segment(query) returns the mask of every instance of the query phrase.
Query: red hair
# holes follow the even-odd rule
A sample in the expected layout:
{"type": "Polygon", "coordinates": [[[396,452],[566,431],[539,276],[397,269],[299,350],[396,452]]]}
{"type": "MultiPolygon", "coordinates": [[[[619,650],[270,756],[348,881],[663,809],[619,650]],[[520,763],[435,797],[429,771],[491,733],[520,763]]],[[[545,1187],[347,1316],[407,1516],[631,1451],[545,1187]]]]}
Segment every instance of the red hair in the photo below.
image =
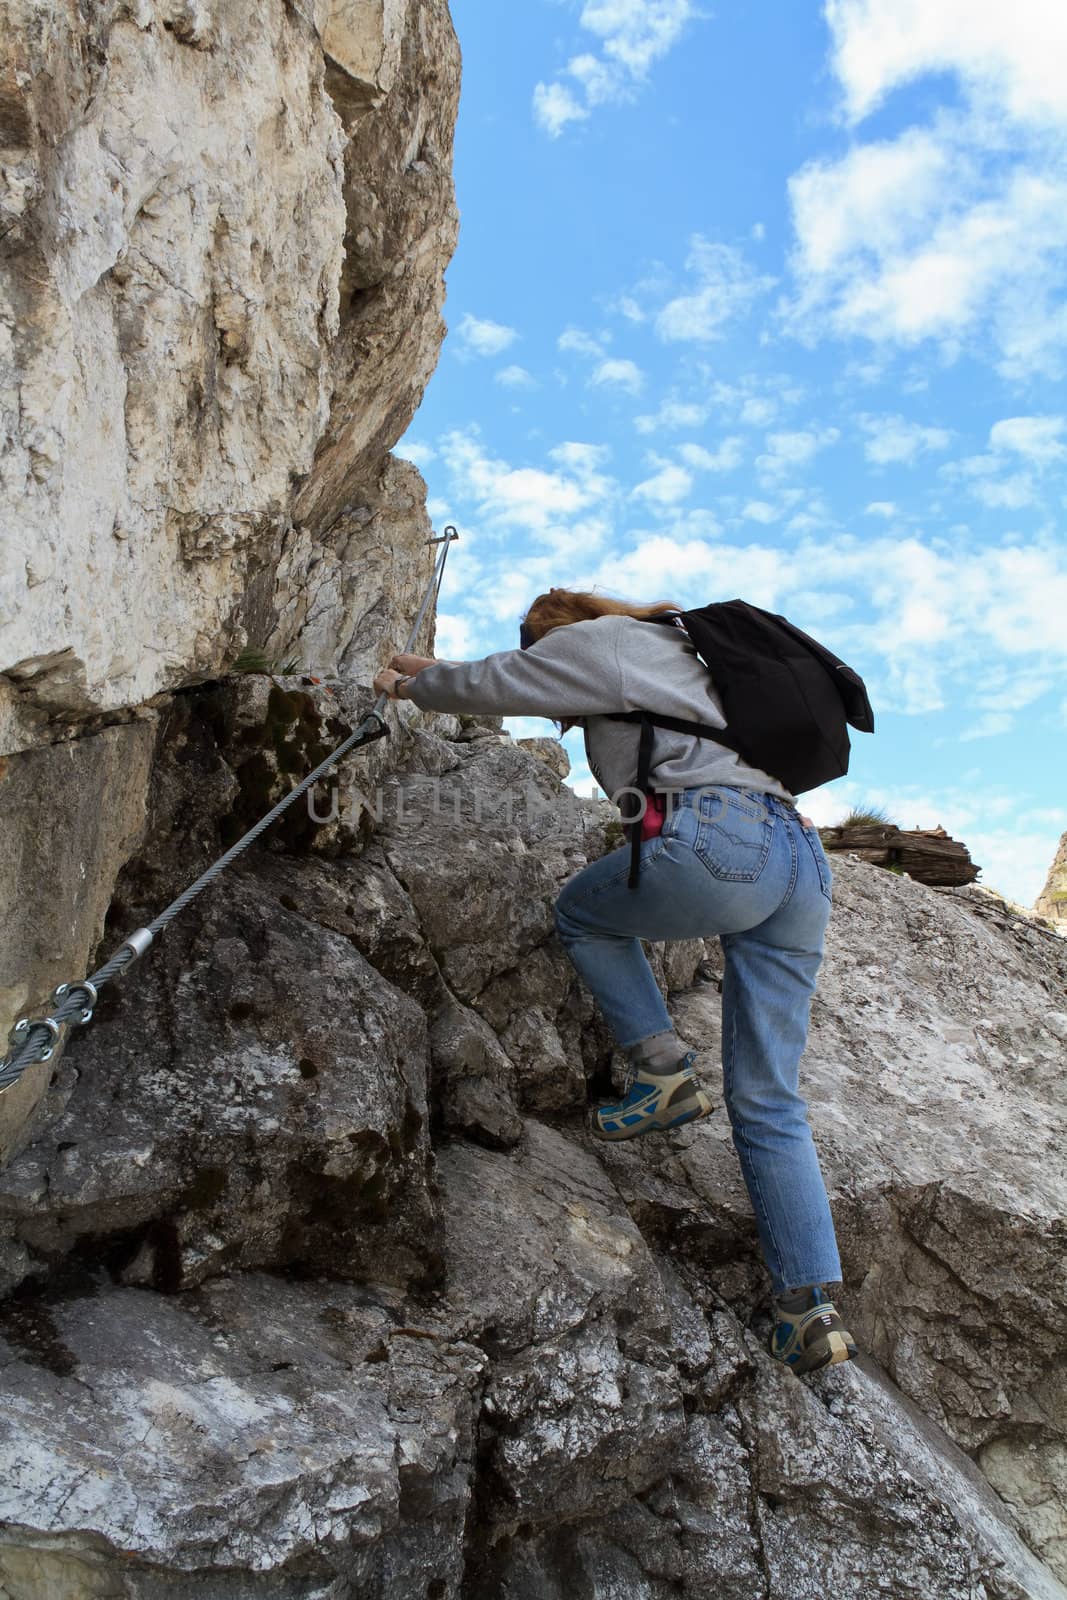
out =
{"type": "Polygon", "coordinates": [[[522,620],[531,638],[537,640],[556,627],[584,620],[591,620],[608,615],[625,615],[642,621],[667,611],[681,611],[681,607],[666,601],[644,604],[633,603],[582,591],[553,588],[534,599],[522,620]]]}

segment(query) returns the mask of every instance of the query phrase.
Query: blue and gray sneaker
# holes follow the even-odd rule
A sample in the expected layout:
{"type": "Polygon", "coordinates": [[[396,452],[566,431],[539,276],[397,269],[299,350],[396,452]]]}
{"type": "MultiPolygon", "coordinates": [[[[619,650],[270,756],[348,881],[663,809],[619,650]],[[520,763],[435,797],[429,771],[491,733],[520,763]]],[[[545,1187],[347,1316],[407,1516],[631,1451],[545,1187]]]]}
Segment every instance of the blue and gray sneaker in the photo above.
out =
{"type": "Polygon", "coordinates": [[[826,1365],[846,1361],[855,1357],[858,1352],[852,1336],[846,1329],[833,1303],[820,1285],[814,1285],[795,1295],[782,1297],[774,1301],[775,1324],[768,1343],[770,1355],[799,1375],[814,1371],[826,1365]]]}
{"type": "Polygon", "coordinates": [[[693,1065],[697,1052],[689,1051],[673,1074],[654,1074],[636,1070],[622,1101],[599,1107],[592,1116],[592,1129],[596,1136],[605,1140],[622,1140],[653,1131],[664,1131],[710,1115],[715,1108],[710,1096],[698,1083],[693,1065]]]}

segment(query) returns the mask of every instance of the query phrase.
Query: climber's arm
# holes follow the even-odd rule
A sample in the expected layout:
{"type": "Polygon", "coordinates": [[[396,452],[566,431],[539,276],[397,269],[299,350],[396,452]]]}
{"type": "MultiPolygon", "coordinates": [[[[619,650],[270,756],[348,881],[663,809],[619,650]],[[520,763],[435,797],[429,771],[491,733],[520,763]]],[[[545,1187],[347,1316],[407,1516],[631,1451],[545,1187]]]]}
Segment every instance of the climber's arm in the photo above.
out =
{"type": "Polygon", "coordinates": [[[435,662],[422,668],[403,687],[403,696],[425,710],[477,714],[528,715],[562,718],[626,710],[617,655],[616,618],[610,617],[569,624],[552,630],[530,648],[498,652],[478,661],[459,663],[435,662]]]}

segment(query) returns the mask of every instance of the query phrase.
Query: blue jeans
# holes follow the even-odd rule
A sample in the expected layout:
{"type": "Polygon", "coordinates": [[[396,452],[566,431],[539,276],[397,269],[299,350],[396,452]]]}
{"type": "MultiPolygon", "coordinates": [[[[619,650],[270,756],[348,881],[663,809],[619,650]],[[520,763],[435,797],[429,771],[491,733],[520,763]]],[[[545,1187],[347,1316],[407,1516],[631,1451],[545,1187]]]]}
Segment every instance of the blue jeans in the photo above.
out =
{"type": "Polygon", "coordinates": [[[775,1295],[806,1284],[837,1282],[841,1272],[833,1222],[797,1076],[832,902],[832,875],[817,832],[801,823],[797,809],[775,795],[720,785],[674,792],[662,834],[642,843],[639,886],[628,889],[629,846],[591,863],[564,886],[555,908],[560,941],[595,997],[622,1050],[673,1026],[640,942],[720,936],[725,965],[722,994],[723,1095],[736,1147],[775,1295]]]}

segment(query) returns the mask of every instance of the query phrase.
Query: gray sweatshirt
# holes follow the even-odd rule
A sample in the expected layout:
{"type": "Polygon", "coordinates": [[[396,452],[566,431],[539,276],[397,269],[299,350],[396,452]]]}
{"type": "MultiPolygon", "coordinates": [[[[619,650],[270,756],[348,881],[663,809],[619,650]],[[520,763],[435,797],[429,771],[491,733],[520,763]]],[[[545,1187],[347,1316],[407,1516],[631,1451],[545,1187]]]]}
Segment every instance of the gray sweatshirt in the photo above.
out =
{"type": "MultiPolygon", "coordinates": [[[[406,697],[423,710],[475,714],[535,715],[581,722],[590,771],[610,799],[635,782],[640,726],[609,721],[602,713],[642,709],[723,729],[727,723],[711,677],[684,629],[612,615],[554,628],[530,648],[497,652],[481,660],[462,663],[438,662],[422,669],[407,686],[406,697]]],[[[650,781],[655,789],[677,789],[719,784],[774,793],[791,802],[795,796],[773,775],[745,763],[737,753],[706,738],[655,728],[650,781]]]]}

